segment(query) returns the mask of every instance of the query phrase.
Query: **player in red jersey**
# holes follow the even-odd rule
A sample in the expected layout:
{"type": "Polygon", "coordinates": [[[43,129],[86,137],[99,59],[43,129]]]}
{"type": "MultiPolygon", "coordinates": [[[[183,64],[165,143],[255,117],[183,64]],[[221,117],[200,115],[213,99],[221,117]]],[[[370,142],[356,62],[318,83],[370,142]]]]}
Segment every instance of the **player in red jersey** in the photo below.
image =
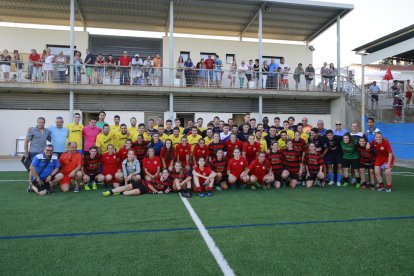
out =
{"type": "Polygon", "coordinates": [[[248,165],[247,161],[242,155],[241,157],[241,153],[240,149],[236,148],[233,152],[234,157],[229,160],[228,162],[227,169],[228,181],[229,185],[233,188],[235,188],[235,184],[238,180],[239,181],[242,189],[245,188],[246,183],[250,180],[248,174],[244,171],[247,169],[248,165]]]}
{"type": "Polygon", "coordinates": [[[101,158],[101,162],[103,169],[101,174],[104,178],[104,182],[108,184],[112,182],[113,187],[116,188],[120,186],[120,185],[117,179],[116,181],[115,175],[119,170],[120,172],[118,165],[118,158],[116,153],[112,144],[108,144],[108,152],[102,154],[101,158]]]}
{"type": "Polygon", "coordinates": [[[169,176],[169,172],[167,168],[164,168],[161,173],[161,174],[156,176],[155,179],[147,183],[148,189],[148,191],[154,193],[152,194],[156,194],[169,193],[170,192],[172,188],[172,184],[171,180],[169,176]]]}
{"type": "Polygon", "coordinates": [[[225,151],[225,144],[222,142],[220,142],[220,134],[218,133],[214,133],[213,136],[213,141],[208,145],[209,153],[209,161],[213,158],[217,157],[216,156],[217,151],[220,149],[224,151],[225,151]]]}
{"type": "Polygon", "coordinates": [[[173,168],[175,155],[175,149],[174,147],[171,139],[167,139],[166,138],[164,147],[161,150],[160,155],[162,163],[162,168],[167,168],[170,172],[173,168]]]}
{"type": "Polygon", "coordinates": [[[155,152],[154,148],[150,147],[149,147],[147,151],[148,156],[143,159],[143,164],[145,179],[147,181],[151,181],[160,173],[161,165],[161,161],[159,157],[155,156],[155,152]]]}
{"type": "Polygon", "coordinates": [[[198,144],[195,145],[192,155],[192,164],[196,165],[197,164],[199,159],[202,158],[203,158],[206,160],[208,160],[209,155],[209,151],[208,146],[205,145],[205,141],[203,137],[198,140],[198,144]]]}
{"type": "Polygon", "coordinates": [[[315,182],[317,178],[323,187],[325,187],[325,175],[323,171],[324,163],[323,159],[320,153],[316,151],[316,146],[314,143],[310,143],[309,146],[309,150],[305,155],[304,160],[304,164],[306,171],[306,188],[310,188],[314,186],[315,182]]]}
{"type": "Polygon", "coordinates": [[[83,179],[82,181],[84,185],[84,189],[88,191],[91,189],[89,185],[92,181],[92,189],[95,190],[97,189],[97,183],[103,183],[104,179],[104,175],[100,174],[101,166],[101,160],[99,155],[98,154],[98,148],[95,146],[91,146],[89,150],[89,155],[85,155],[84,157],[83,170],[83,179]]]}
{"type": "MultiPolygon", "coordinates": [[[[121,147],[117,153],[118,159],[118,168],[119,170],[115,175],[116,180],[121,183],[124,181],[124,175],[122,171],[122,162],[126,159],[128,158],[128,153],[131,149],[132,151],[132,141],[131,139],[127,139],[125,140],[125,144],[122,148],[121,147]]],[[[135,150],[134,153],[135,155],[135,150]]]]}
{"type": "Polygon", "coordinates": [[[378,132],[375,135],[375,141],[372,142],[372,146],[376,154],[374,165],[375,172],[376,176],[378,182],[377,191],[382,191],[391,192],[392,186],[392,178],[391,174],[394,164],[394,157],[391,146],[387,139],[383,138],[382,133],[378,132]],[[384,188],[382,173],[384,170],[386,181],[386,188],[384,188]]]}
{"type": "Polygon", "coordinates": [[[265,152],[261,152],[256,160],[255,160],[251,163],[245,172],[250,173],[250,179],[251,189],[255,190],[257,185],[258,186],[262,188],[266,189],[270,188],[270,183],[274,182],[274,176],[272,171],[272,167],[270,163],[266,158],[266,156],[265,152]]]}
{"type": "Polygon", "coordinates": [[[135,151],[137,159],[140,163],[141,167],[141,171],[143,171],[143,166],[142,168],[143,163],[143,160],[146,155],[148,146],[148,142],[144,141],[144,138],[142,134],[138,134],[137,137],[137,141],[132,143],[132,149],[135,151]]]}
{"type": "Polygon", "coordinates": [[[243,147],[242,152],[243,157],[246,158],[246,159],[248,163],[249,164],[256,159],[261,151],[261,147],[260,143],[256,142],[255,141],[255,136],[253,135],[249,135],[248,137],[248,141],[244,143],[243,147]]]}
{"type": "Polygon", "coordinates": [[[272,171],[274,176],[274,186],[277,190],[281,187],[281,176],[283,169],[283,157],[282,150],[279,149],[279,145],[277,141],[271,145],[271,150],[267,155],[267,159],[270,163],[272,167],[272,171]]]}
{"type": "Polygon", "coordinates": [[[292,140],[293,148],[294,150],[298,151],[301,155],[301,169],[302,173],[303,174],[299,175],[299,183],[300,181],[304,187],[305,185],[306,184],[302,181],[306,179],[306,171],[304,167],[303,160],[304,162],[305,153],[306,153],[308,149],[308,145],[306,141],[302,138],[301,139],[301,134],[299,131],[295,131],[294,134],[294,139],[292,140]]]}
{"type": "Polygon", "coordinates": [[[213,158],[210,162],[210,166],[215,173],[216,173],[215,181],[216,189],[218,190],[222,190],[220,189],[226,190],[228,189],[227,180],[227,176],[226,172],[228,161],[226,157],[224,157],[224,153],[223,150],[219,149],[216,154],[216,158],[213,158]]]}
{"type": "Polygon", "coordinates": [[[183,136],[181,139],[181,143],[177,145],[176,150],[175,157],[175,161],[180,161],[182,165],[183,166],[184,166],[186,170],[189,170],[190,168],[190,161],[191,149],[191,145],[189,144],[186,136],[183,136]]]}
{"type": "Polygon", "coordinates": [[[197,166],[194,166],[193,171],[193,176],[195,188],[197,192],[198,192],[200,197],[204,197],[205,196],[204,191],[207,191],[207,196],[212,196],[212,192],[215,178],[216,174],[212,169],[207,166],[204,165],[206,165],[206,161],[202,156],[198,161],[197,166]]]}
{"type": "Polygon", "coordinates": [[[357,150],[359,151],[360,157],[360,170],[361,184],[360,189],[364,189],[367,187],[373,190],[375,186],[373,185],[375,184],[374,169],[375,153],[372,147],[367,148],[367,144],[368,144],[367,138],[365,136],[358,138],[357,150]],[[368,175],[370,182],[367,183],[365,175],[366,170],[368,173],[368,175]]]}
{"type": "Polygon", "coordinates": [[[173,191],[177,192],[181,192],[182,197],[191,197],[191,181],[192,177],[189,175],[187,170],[185,169],[180,161],[176,161],[174,165],[174,167],[172,171],[170,171],[170,177],[172,181],[172,185],[173,191]]]}
{"type": "Polygon", "coordinates": [[[234,133],[230,135],[230,139],[226,141],[225,146],[226,144],[226,150],[227,152],[226,157],[229,159],[233,157],[233,152],[235,148],[239,148],[241,151],[243,148],[243,142],[239,140],[237,140],[237,137],[234,133]]]}
{"type": "Polygon", "coordinates": [[[286,143],[287,148],[284,150],[283,155],[283,166],[284,168],[282,174],[282,180],[286,180],[289,176],[290,178],[290,186],[291,188],[295,188],[297,184],[297,181],[301,172],[301,167],[300,165],[301,161],[301,157],[300,153],[294,150],[292,140],[288,140],[286,143]]]}

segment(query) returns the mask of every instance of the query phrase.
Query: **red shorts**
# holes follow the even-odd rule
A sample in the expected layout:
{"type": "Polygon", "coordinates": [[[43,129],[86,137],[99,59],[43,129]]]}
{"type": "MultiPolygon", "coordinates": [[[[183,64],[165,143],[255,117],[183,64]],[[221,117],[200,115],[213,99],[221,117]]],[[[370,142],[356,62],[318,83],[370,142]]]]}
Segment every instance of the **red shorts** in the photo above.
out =
{"type": "Polygon", "coordinates": [[[407,99],[411,99],[412,97],[412,92],[406,92],[405,95],[406,100],[407,99]]]}
{"type": "MultiPolygon", "coordinates": [[[[388,162],[388,159],[377,158],[375,161],[374,166],[379,166],[379,167],[388,162]]],[[[393,156],[391,161],[389,165],[389,168],[393,168],[394,164],[394,156],[393,156]]]]}
{"type": "Polygon", "coordinates": [[[262,185],[264,184],[263,177],[264,179],[265,175],[253,175],[257,178],[257,182],[262,185]]]}
{"type": "Polygon", "coordinates": [[[402,112],[400,109],[395,109],[395,115],[400,116],[401,116],[402,112]]]}
{"type": "Polygon", "coordinates": [[[69,174],[62,174],[64,175],[60,183],[60,185],[66,185],[70,184],[69,185],[71,184],[71,180],[72,180],[76,179],[74,178],[69,177],[69,174]]]}

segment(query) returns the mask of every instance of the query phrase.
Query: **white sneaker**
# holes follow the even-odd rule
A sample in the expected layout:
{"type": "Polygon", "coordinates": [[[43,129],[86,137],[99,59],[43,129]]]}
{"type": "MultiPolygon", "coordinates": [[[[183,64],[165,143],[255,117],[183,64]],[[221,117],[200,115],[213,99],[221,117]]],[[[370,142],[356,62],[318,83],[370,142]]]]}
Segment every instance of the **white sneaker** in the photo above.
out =
{"type": "Polygon", "coordinates": [[[385,192],[388,192],[386,193],[391,192],[391,189],[390,188],[386,189],[385,192]]]}
{"type": "Polygon", "coordinates": [[[215,188],[217,191],[221,191],[222,190],[220,186],[216,186],[215,188]]]}
{"type": "Polygon", "coordinates": [[[341,186],[341,182],[337,182],[336,184],[339,188],[341,186]]]}
{"type": "Polygon", "coordinates": [[[334,181],[331,181],[327,184],[330,186],[334,185],[334,181]]]}

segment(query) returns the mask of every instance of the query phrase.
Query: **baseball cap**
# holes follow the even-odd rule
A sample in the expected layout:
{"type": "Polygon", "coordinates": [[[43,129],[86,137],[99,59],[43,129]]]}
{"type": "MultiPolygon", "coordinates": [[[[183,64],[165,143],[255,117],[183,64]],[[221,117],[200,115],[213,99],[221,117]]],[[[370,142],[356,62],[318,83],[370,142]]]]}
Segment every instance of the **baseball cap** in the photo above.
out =
{"type": "Polygon", "coordinates": [[[139,57],[139,54],[135,54],[135,57],[139,57]]]}

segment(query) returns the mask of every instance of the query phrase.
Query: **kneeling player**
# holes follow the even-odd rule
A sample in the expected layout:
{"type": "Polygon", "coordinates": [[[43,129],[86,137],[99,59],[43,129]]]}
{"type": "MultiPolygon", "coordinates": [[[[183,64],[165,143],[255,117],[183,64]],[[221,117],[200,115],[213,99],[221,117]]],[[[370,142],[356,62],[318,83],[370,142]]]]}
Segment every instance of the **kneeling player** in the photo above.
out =
{"type": "Polygon", "coordinates": [[[281,176],[283,169],[283,157],[282,152],[283,151],[279,150],[279,145],[277,141],[271,145],[271,151],[268,153],[267,158],[271,165],[274,178],[274,187],[278,190],[281,186],[281,176]]]}
{"type": "Polygon", "coordinates": [[[324,165],[323,160],[320,154],[316,151],[316,147],[314,143],[310,143],[309,146],[309,152],[305,154],[304,163],[306,170],[306,184],[307,188],[311,188],[314,184],[316,179],[318,179],[323,187],[325,187],[325,174],[323,173],[323,169],[324,165]]]}
{"type": "Polygon", "coordinates": [[[215,181],[216,189],[219,190],[221,189],[226,190],[228,189],[227,178],[227,176],[226,171],[228,162],[226,157],[224,157],[223,149],[219,149],[216,154],[216,158],[214,158],[210,161],[210,165],[212,169],[216,174],[215,181]]]}
{"type": "Polygon", "coordinates": [[[125,185],[129,183],[141,180],[140,172],[141,172],[140,165],[139,161],[136,158],[135,153],[132,149],[128,151],[127,159],[123,160],[122,163],[122,177],[119,178],[119,181],[124,181],[125,185]]]}
{"type": "Polygon", "coordinates": [[[246,171],[248,173],[250,173],[250,181],[251,189],[255,190],[257,185],[263,189],[267,189],[270,188],[270,183],[274,182],[274,176],[272,171],[272,167],[269,161],[267,159],[266,161],[266,156],[265,152],[261,152],[256,160],[255,160],[251,163],[246,171]]]}
{"type": "Polygon", "coordinates": [[[84,158],[83,175],[83,179],[84,189],[89,192],[90,188],[89,184],[92,183],[92,189],[95,190],[97,189],[97,183],[103,183],[105,177],[101,174],[99,174],[101,167],[101,163],[100,156],[98,156],[98,148],[95,146],[91,146],[89,150],[89,155],[85,155],[84,158]]]}
{"type": "Polygon", "coordinates": [[[249,180],[249,175],[245,172],[246,168],[247,170],[248,164],[245,158],[241,156],[241,152],[239,148],[235,148],[233,152],[234,157],[229,160],[228,163],[227,168],[228,182],[231,187],[234,188],[237,181],[240,184],[242,189],[244,189],[246,184],[249,180]]]}
{"type": "Polygon", "coordinates": [[[286,143],[287,148],[284,150],[283,155],[283,165],[284,169],[282,173],[282,180],[286,180],[290,177],[290,186],[291,188],[295,188],[297,184],[297,181],[301,172],[300,170],[301,166],[300,166],[302,159],[300,153],[294,150],[293,148],[293,144],[291,140],[288,140],[286,143]]]}
{"type": "Polygon", "coordinates": [[[188,171],[184,168],[182,163],[180,161],[176,161],[173,169],[170,173],[170,177],[172,181],[173,189],[173,191],[178,192],[180,192],[183,197],[190,197],[192,196],[191,191],[191,181],[192,177],[188,174],[188,171]]]}
{"type": "Polygon", "coordinates": [[[156,194],[169,193],[170,192],[172,188],[172,184],[171,180],[169,176],[169,172],[167,168],[164,168],[161,173],[154,178],[154,180],[147,182],[148,191],[154,193],[152,194],[156,194]]]}
{"type": "Polygon", "coordinates": [[[113,187],[116,188],[120,186],[119,182],[116,180],[115,175],[118,171],[118,158],[116,152],[115,154],[114,146],[110,143],[107,147],[108,151],[101,156],[102,172],[102,174],[98,177],[104,177],[104,182],[107,184],[112,183],[113,187]]]}
{"type": "Polygon", "coordinates": [[[83,178],[82,167],[83,159],[82,161],[82,156],[77,150],[77,142],[70,142],[68,146],[68,151],[62,154],[59,159],[59,162],[61,166],[60,170],[63,175],[61,182],[61,190],[64,192],[68,192],[70,189],[72,179],[75,181],[75,185],[74,192],[80,192],[80,184],[83,178]]]}
{"type": "Polygon", "coordinates": [[[193,168],[193,173],[194,183],[196,190],[199,194],[200,197],[204,197],[204,191],[207,191],[207,196],[212,196],[212,192],[215,178],[216,177],[216,173],[215,172],[211,170],[211,168],[205,166],[206,162],[206,161],[202,156],[198,161],[198,165],[193,168]]]}
{"type": "Polygon", "coordinates": [[[145,180],[148,181],[153,181],[158,174],[160,173],[161,165],[161,161],[159,157],[155,156],[155,152],[154,148],[150,147],[147,152],[148,156],[143,159],[143,167],[145,175],[145,180]]]}

